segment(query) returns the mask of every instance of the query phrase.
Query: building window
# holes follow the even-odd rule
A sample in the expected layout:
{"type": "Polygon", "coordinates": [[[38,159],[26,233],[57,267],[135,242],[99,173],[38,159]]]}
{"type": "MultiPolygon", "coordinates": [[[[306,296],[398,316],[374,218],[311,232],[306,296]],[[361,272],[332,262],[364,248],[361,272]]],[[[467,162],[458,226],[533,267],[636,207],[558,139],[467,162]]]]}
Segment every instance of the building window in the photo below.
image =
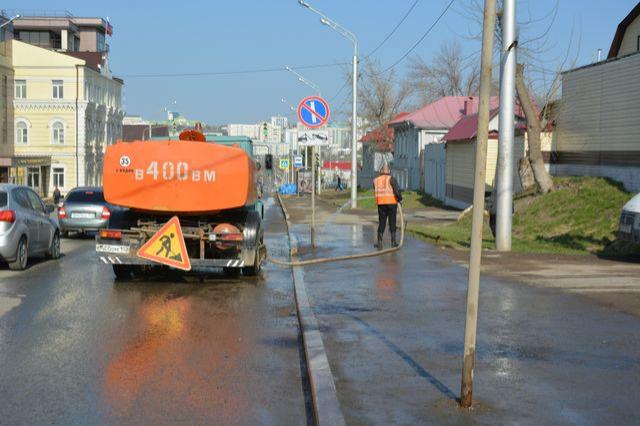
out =
{"type": "Polygon", "coordinates": [[[52,182],[54,187],[56,187],[63,188],[65,184],[65,169],[62,167],[52,167],[52,182]]]}
{"type": "Polygon", "coordinates": [[[24,121],[18,121],[16,124],[16,144],[27,144],[29,139],[28,130],[28,124],[24,121]]]}
{"type": "Polygon", "coordinates": [[[40,186],[40,167],[28,167],[27,172],[27,185],[31,188],[37,191],[39,190],[40,186]]]}
{"type": "Polygon", "coordinates": [[[64,95],[63,90],[63,81],[61,80],[52,80],[53,95],[53,99],[63,99],[64,95]]]}
{"type": "Polygon", "coordinates": [[[15,98],[18,99],[25,99],[27,96],[27,91],[26,80],[15,80],[15,98]]]}
{"type": "Polygon", "coordinates": [[[65,144],[64,125],[61,121],[57,121],[53,123],[52,128],[52,143],[55,144],[65,144]]]}

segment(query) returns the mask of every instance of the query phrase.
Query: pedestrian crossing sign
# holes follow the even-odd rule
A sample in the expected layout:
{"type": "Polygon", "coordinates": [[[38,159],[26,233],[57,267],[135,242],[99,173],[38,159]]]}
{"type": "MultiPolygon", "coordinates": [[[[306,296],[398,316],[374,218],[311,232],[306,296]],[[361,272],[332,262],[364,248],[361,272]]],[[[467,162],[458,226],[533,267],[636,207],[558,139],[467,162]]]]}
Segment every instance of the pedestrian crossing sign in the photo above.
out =
{"type": "Polygon", "coordinates": [[[190,270],[191,266],[178,217],[174,216],[137,251],[137,256],[141,258],[186,271],[190,270]]]}

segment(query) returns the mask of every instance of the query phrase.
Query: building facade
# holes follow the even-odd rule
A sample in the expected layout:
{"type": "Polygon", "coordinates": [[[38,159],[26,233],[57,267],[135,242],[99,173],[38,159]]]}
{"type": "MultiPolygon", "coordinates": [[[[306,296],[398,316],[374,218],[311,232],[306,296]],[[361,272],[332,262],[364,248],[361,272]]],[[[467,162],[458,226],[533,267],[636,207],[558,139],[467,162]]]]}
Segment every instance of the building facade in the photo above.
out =
{"type": "Polygon", "coordinates": [[[60,187],[63,193],[76,186],[102,184],[102,164],[105,148],[121,136],[123,111],[121,106],[123,81],[111,76],[105,54],[100,52],[74,52],[64,53],[14,40],[12,44],[14,79],[14,153],[10,176],[12,182],[28,185],[44,196],[49,195],[55,186],[60,187]]]}
{"type": "Polygon", "coordinates": [[[640,191],[640,82],[638,78],[640,71],[640,3],[621,21],[614,38],[607,60],[567,71],[562,76],[562,96],[557,124],[557,136],[550,154],[550,168],[552,173],[558,175],[576,175],[608,177],[620,182],[630,191],[640,191]]]}
{"type": "MultiPolygon", "coordinates": [[[[13,83],[12,48],[11,42],[13,30],[10,22],[0,29],[0,183],[6,183],[10,181],[10,173],[14,151],[13,137],[14,131],[13,83]]],[[[9,21],[6,17],[0,15],[0,25],[9,21]]]]}

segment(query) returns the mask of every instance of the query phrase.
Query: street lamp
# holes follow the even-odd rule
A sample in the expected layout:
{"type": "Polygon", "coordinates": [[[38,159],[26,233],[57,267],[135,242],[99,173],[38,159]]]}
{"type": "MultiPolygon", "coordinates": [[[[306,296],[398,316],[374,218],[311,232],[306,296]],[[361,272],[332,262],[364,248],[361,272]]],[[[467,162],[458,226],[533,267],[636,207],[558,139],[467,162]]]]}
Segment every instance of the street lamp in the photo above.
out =
{"type": "Polygon", "coordinates": [[[15,20],[20,18],[21,16],[22,15],[18,14],[16,15],[5,22],[1,24],[0,23],[0,28],[2,28],[7,25],[14,21],[15,20]]]}
{"type": "Polygon", "coordinates": [[[298,0],[299,4],[315,13],[321,17],[320,22],[329,27],[352,42],[354,50],[353,59],[352,90],[352,147],[351,182],[351,208],[357,208],[357,77],[357,73],[358,51],[357,47],[358,43],[356,36],[350,31],[340,25],[321,12],[314,8],[304,0],[298,0]]]}
{"type": "Polygon", "coordinates": [[[288,66],[285,66],[285,70],[286,70],[292,73],[298,77],[298,81],[309,86],[310,87],[320,95],[321,95],[321,91],[319,86],[316,84],[305,78],[300,74],[288,66]]]}

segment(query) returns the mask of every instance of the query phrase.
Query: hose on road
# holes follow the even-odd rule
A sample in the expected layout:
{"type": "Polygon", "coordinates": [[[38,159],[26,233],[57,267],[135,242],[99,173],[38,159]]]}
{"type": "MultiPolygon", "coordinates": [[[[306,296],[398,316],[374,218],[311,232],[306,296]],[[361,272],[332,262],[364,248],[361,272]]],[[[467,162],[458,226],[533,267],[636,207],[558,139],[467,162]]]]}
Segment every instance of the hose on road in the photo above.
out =
{"type": "MultiPolygon", "coordinates": [[[[398,208],[400,219],[400,240],[398,246],[385,249],[362,253],[333,257],[310,259],[306,260],[290,261],[275,258],[268,256],[267,260],[275,264],[282,266],[290,266],[290,267],[311,265],[316,264],[333,262],[357,259],[379,256],[395,252],[401,249],[404,243],[405,223],[401,204],[398,202],[398,208]]],[[[289,215],[286,210],[286,208],[279,194],[277,194],[277,198],[283,211],[289,232],[291,232],[291,227],[289,223],[289,215]]]]}

